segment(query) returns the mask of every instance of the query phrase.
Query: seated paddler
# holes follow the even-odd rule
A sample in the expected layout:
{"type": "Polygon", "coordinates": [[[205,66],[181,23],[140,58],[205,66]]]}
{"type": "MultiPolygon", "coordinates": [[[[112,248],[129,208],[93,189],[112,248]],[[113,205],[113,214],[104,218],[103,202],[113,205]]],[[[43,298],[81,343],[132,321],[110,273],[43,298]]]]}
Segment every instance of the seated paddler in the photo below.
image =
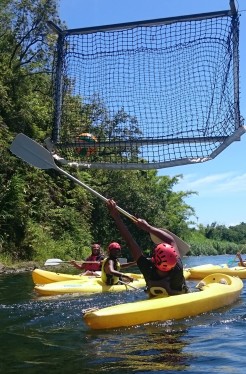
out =
{"type": "Polygon", "coordinates": [[[104,283],[108,285],[113,285],[132,282],[133,278],[130,276],[121,272],[121,268],[122,269],[135,265],[136,263],[135,261],[122,264],[121,265],[118,259],[120,256],[121,258],[121,248],[120,244],[116,242],[113,242],[109,244],[108,249],[108,257],[105,258],[102,263],[101,273],[101,277],[104,283]]]}

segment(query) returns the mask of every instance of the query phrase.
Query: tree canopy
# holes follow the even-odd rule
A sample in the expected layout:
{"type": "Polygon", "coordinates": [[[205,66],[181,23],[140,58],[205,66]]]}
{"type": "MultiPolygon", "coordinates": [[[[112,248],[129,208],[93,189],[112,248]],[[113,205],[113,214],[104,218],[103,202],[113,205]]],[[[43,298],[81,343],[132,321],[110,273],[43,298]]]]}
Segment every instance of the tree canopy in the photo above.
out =
{"type": "MultiPolygon", "coordinates": [[[[9,147],[16,134],[21,132],[42,143],[51,133],[53,118],[52,67],[56,38],[47,25],[47,21],[52,21],[61,27],[65,27],[59,18],[58,11],[58,2],[54,0],[2,0],[0,6],[0,151],[1,158],[0,169],[0,255],[3,260],[21,260],[42,259],[46,257],[82,258],[88,253],[91,242],[100,242],[105,249],[111,240],[120,240],[119,234],[107,210],[105,203],[71,181],[51,170],[46,172],[34,168],[24,163],[9,152],[9,147]]],[[[185,202],[195,191],[174,192],[173,187],[180,182],[181,174],[174,177],[159,176],[156,170],[147,171],[79,170],[70,171],[73,175],[106,197],[115,199],[118,205],[130,213],[142,218],[159,227],[165,227],[187,240],[195,236],[190,227],[196,211],[185,202]]],[[[71,97],[67,100],[77,100],[79,110],[91,112],[91,122],[79,124],[81,132],[93,129],[98,134],[106,136],[117,123],[124,123],[125,132],[129,123],[134,124],[134,132],[138,131],[137,122],[121,109],[114,119],[107,118],[107,110],[97,98],[92,104],[83,105],[83,98],[71,97]],[[95,127],[95,116],[104,116],[103,125],[99,128],[95,127]]],[[[246,231],[246,223],[228,229],[214,225],[198,228],[204,238],[216,241],[228,241],[240,244],[245,243],[246,231]]],[[[131,231],[143,249],[149,250],[152,245],[148,236],[138,230],[128,219],[124,218],[131,227],[131,231]]],[[[67,120],[75,120],[68,113],[67,120]]],[[[122,242],[126,256],[128,251],[122,242]]]]}

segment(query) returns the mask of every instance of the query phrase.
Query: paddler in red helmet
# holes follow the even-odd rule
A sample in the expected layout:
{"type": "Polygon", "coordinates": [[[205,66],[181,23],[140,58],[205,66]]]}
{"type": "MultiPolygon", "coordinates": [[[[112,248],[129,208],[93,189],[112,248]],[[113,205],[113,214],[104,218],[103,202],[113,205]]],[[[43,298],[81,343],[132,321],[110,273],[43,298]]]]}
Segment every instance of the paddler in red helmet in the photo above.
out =
{"type": "Polygon", "coordinates": [[[102,267],[101,271],[102,271],[101,277],[103,282],[108,285],[122,284],[121,283],[122,280],[128,283],[133,281],[133,278],[130,276],[121,272],[121,269],[129,267],[135,265],[136,263],[135,261],[122,264],[121,265],[118,259],[121,255],[121,247],[119,243],[117,242],[111,242],[108,247],[108,257],[103,260],[102,267]]]}
{"type": "Polygon", "coordinates": [[[189,291],[188,290],[183,273],[183,265],[179,253],[178,247],[173,236],[171,234],[152,226],[146,221],[142,219],[138,219],[134,222],[139,228],[158,237],[162,242],[155,246],[152,258],[148,259],[144,254],[137,242],[135,240],[122,220],[114,200],[108,200],[107,203],[108,208],[123,238],[127,244],[130,250],[132,255],[145,279],[147,287],[147,291],[152,295],[156,295],[160,293],[166,293],[169,295],[176,295],[186,293],[189,291]]]}

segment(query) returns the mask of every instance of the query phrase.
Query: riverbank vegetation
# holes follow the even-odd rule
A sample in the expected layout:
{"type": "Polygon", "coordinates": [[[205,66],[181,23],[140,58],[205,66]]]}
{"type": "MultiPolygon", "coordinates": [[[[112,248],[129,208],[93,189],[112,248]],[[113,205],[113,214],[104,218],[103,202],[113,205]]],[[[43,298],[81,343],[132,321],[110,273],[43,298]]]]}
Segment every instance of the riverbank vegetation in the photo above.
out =
{"type": "MultiPolygon", "coordinates": [[[[56,39],[47,26],[47,21],[51,21],[64,28],[57,11],[58,1],[52,0],[2,0],[0,7],[0,152],[1,159],[0,168],[0,262],[7,263],[22,261],[41,261],[48,258],[77,259],[84,258],[90,251],[90,242],[100,242],[105,250],[110,241],[121,240],[104,203],[71,181],[51,170],[45,172],[34,168],[13,156],[9,151],[9,147],[15,136],[21,132],[41,143],[51,135],[53,116],[51,81],[53,57],[56,39]]],[[[191,244],[191,255],[234,254],[238,251],[246,252],[246,223],[227,228],[216,223],[206,226],[195,226],[196,212],[187,202],[189,198],[196,191],[183,191],[175,192],[174,187],[180,182],[181,174],[174,177],[158,176],[157,170],[145,171],[125,171],[91,170],[82,171],[67,169],[69,172],[107,198],[114,198],[121,207],[130,213],[142,218],[159,227],[166,227],[191,244]]],[[[126,218],[127,223],[136,239],[148,253],[153,245],[147,235],[139,230],[126,218]]],[[[98,107],[98,115],[107,108],[102,108],[99,102],[98,107]]],[[[126,114],[122,112],[122,118],[117,118],[118,123],[124,120],[126,114]]],[[[123,256],[129,255],[123,243],[123,256]]],[[[111,126],[115,125],[116,121],[112,120],[111,126]]]]}

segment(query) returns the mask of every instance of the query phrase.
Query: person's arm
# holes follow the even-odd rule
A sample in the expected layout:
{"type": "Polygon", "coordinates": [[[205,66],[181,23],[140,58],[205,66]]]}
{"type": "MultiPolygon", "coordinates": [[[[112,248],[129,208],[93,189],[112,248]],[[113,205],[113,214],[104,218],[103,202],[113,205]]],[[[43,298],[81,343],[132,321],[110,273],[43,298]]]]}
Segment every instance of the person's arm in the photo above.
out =
{"type": "MultiPolygon", "coordinates": [[[[126,242],[131,250],[134,260],[137,261],[139,257],[143,254],[141,249],[132,237],[126,226],[124,224],[116,207],[116,203],[112,200],[108,200],[107,204],[110,212],[115,221],[118,228],[123,238],[126,242]]],[[[172,235],[161,230],[151,225],[145,220],[140,218],[133,222],[141,229],[145,231],[158,237],[162,241],[173,246],[176,250],[179,255],[179,251],[177,245],[172,235]]]]}
{"type": "Polygon", "coordinates": [[[240,266],[245,267],[246,267],[244,262],[242,258],[240,253],[238,252],[236,256],[238,257],[240,264],[240,266]]]}
{"type": "Polygon", "coordinates": [[[106,266],[106,272],[107,272],[111,275],[113,275],[119,277],[123,277],[127,279],[131,282],[133,281],[133,278],[129,276],[114,269],[114,264],[112,260],[109,260],[106,266]]]}
{"type": "Polygon", "coordinates": [[[71,263],[74,267],[79,269],[82,270],[84,269],[84,264],[82,263],[83,264],[78,264],[76,261],[72,260],[71,262],[70,260],[70,265],[71,263]]]}
{"type": "Polygon", "coordinates": [[[108,200],[107,203],[108,208],[112,217],[113,217],[123,239],[124,239],[128,246],[135,261],[137,261],[142,254],[143,254],[141,249],[137,243],[134,239],[126,226],[122,220],[118,211],[116,207],[116,203],[112,200],[108,200]]]}
{"type": "Polygon", "coordinates": [[[141,219],[137,219],[137,221],[135,221],[135,224],[141,229],[149,233],[150,234],[152,234],[159,238],[160,240],[168,244],[176,247],[176,243],[173,237],[174,236],[172,236],[164,231],[155,227],[151,225],[145,220],[141,219]]]}
{"type": "Polygon", "coordinates": [[[121,268],[123,269],[136,265],[136,261],[131,261],[133,262],[129,262],[127,263],[121,264],[121,268]]]}

